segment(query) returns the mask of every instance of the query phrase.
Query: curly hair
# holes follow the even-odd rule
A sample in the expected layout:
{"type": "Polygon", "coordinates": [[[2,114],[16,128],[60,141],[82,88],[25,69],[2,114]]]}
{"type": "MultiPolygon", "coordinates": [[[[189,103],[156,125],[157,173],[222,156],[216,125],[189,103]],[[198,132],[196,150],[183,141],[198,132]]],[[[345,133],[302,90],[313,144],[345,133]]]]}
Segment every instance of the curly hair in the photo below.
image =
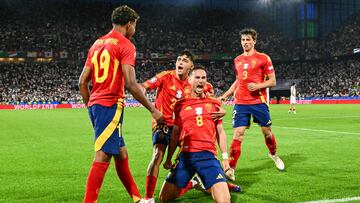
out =
{"type": "Polygon", "coordinates": [[[130,20],[130,22],[134,22],[140,18],[140,17],[137,12],[133,10],[133,9],[126,5],[122,5],[114,9],[112,13],[111,19],[112,23],[113,23],[117,25],[124,25],[128,23],[130,20]]]}

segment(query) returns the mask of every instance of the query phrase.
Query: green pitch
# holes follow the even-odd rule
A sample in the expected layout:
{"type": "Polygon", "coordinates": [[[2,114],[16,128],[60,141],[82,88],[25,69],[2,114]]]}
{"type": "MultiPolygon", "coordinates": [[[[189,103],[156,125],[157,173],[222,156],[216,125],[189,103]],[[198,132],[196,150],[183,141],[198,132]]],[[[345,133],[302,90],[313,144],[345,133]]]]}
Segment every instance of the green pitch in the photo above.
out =
{"type": "MultiPolygon", "coordinates": [[[[273,131],[277,139],[279,156],[284,160],[286,167],[286,172],[277,171],[272,161],[267,155],[267,149],[258,126],[254,125],[247,131],[242,149],[242,154],[236,170],[236,181],[244,190],[243,194],[232,193],[232,202],[299,202],[315,200],[360,197],[360,105],[297,105],[297,115],[288,114],[288,105],[271,105],[271,111],[273,122],[273,131]]],[[[0,202],[81,202],[83,197],[87,175],[93,159],[93,138],[91,125],[85,109],[60,109],[54,110],[0,111],[0,202]]],[[[147,166],[152,154],[151,133],[151,121],[150,114],[143,108],[125,108],[124,131],[125,141],[128,148],[131,168],[141,193],[144,194],[146,172],[147,166]]],[[[107,173],[99,197],[99,202],[132,202],[119,180],[112,163],[107,173]]],[[[192,190],[175,202],[212,202],[212,198],[196,190],[192,190]]],[[[224,126],[227,133],[229,146],[232,138],[231,117],[232,107],[226,107],[228,113],[224,121],[224,126]]],[[[156,193],[156,198],[167,172],[161,168],[156,193]]]]}

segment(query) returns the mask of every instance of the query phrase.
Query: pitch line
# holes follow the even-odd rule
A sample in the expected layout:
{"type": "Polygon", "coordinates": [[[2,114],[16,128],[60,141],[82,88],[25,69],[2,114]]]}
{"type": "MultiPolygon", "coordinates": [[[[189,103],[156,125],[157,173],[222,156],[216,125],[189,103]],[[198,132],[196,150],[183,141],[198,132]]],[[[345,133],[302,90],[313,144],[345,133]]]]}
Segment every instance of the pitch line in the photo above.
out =
{"type": "MultiPolygon", "coordinates": [[[[273,125],[270,127],[280,128],[296,130],[308,131],[317,132],[330,133],[343,134],[360,135],[360,133],[349,132],[339,131],[335,131],[325,130],[317,129],[301,128],[292,127],[278,126],[273,125]]],[[[231,124],[231,122],[222,121],[224,122],[222,123],[231,124]]]]}
{"type": "Polygon", "coordinates": [[[360,135],[360,133],[349,132],[339,131],[333,131],[327,130],[315,129],[301,128],[291,127],[277,126],[273,126],[271,127],[280,128],[288,129],[299,130],[306,131],[319,132],[330,133],[343,134],[360,135]]]}
{"type": "Polygon", "coordinates": [[[324,117],[300,117],[300,118],[295,116],[291,118],[287,118],[271,119],[276,121],[279,120],[291,120],[306,119],[332,119],[347,118],[360,118],[360,116],[340,116],[324,117]]]}
{"type": "Polygon", "coordinates": [[[331,199],[317,200],[313,201],[301,202],[302,203],[331,203],[344,202],[348,202],[360,200],[360,196],[356,196],[358,197],[352,197],[337,199],[331,199]]]}

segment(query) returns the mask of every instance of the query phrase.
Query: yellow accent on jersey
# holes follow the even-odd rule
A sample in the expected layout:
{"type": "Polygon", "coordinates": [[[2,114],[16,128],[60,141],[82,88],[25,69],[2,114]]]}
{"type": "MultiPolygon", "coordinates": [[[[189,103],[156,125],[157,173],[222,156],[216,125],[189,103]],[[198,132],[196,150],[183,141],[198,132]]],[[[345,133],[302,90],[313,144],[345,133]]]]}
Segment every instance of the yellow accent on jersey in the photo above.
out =
{"type": "Polygon", "coordinates": [[[224,177],[220,174],[219,173],[216,179],[223,179],[224,177]]]}
{"type": "Polygon", "coordinates": [[[99,151],[112,134],[116,128],[117,128],[121,117],[123,105],[119,101],[117,104],[117,108],[114,116],[113,119],[104,130],[96,140],[95,143],[95,147],[94,145],[95,152],[99,151]]]}
{"type": "Polygon", "coordinates": [[[117,72],[119,65],[119,61],[116,59],[115,58],[114,65],[114,70],[113,77],[110,87],[111,88],[114,82],[117,72]]]}

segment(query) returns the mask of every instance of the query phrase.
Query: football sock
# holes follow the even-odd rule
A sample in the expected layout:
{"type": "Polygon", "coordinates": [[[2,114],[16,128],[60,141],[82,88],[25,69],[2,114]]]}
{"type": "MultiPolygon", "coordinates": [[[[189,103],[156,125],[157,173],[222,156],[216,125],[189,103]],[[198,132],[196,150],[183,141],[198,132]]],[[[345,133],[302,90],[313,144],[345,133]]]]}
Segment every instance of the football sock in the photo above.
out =
{"type": "Polygon", "coordinates": [[[139,191],[132,175],[130,171],[128,161],[128,157],[126,157],[126,158],[122,160],[119,159],[115,159],[115,165],[118,176],[126,189],[130,196],[133,200],[135,202],[139,201],[141,199],[141,195],[139,191]]]}
{"type": "Polygon", "coordinates": [[[152,198],[155,190],[157,179],[155,176],[148,175],[146,178],[146,188],[145,199],[149,199],[152,198]]]}
{"type": "Polygon", "coordinates": [[[179,197],[186,193],[187,191],[193,188],[193,182],[191,181],[190,180],[186,187],[181,189],[179,196],[179,197]]]}
{"type": "Polygon", "coordinates": [[[236,139],[233,139],[232,144],[231,142],[230,153],[229,164],[231,168],[235,169],[236,167],[237,162],[241,154],[241,141],[236,139]]]}
{"type": "Polygon", "coordinates": [[[100,191],[103,180],[106,172],[110,163],[111,162],[93,162],[93,163],[88,176],[86,186],[86,190],[84,199],[84,203],[92,203],[97,201],[98,195],[100,191]]]}
{"type": "Polygon", "coordinates": [[[274,134],[271,134],[273,135],[269,138],[266,138],[265,136],[265,142],[268,148],[271,155],[275,155],[276,153],[277,147],[276,140],[274,134]]]}

